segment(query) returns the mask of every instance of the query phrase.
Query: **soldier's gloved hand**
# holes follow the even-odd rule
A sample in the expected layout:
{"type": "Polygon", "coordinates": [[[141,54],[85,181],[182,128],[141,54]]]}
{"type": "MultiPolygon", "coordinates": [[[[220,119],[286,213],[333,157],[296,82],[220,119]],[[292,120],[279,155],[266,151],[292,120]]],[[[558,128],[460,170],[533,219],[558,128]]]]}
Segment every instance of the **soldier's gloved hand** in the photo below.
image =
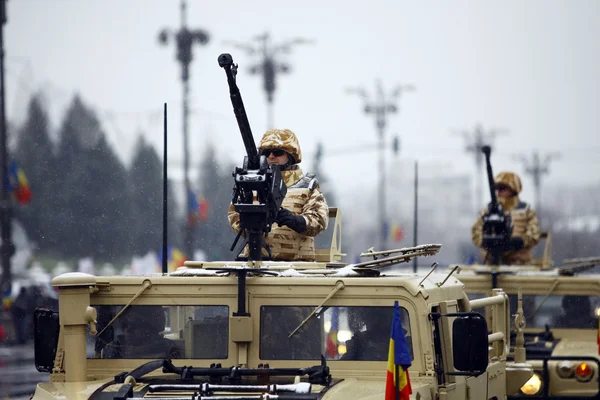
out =
{"type": "Polygon", "coordinates": [[[281,226],[287,226],[291,229],[299,233],[306,231],[306,219],[302,216],[296,216],[290,211],[284,208],[281,208],[278,213],[275,221],[281,226]]]}
{"type": "Polygon", "coordinates": [[[508,242],[506,245],[505,249],[508,250],[519,250],[523,248],[524,246],[524,240],[520,237],[512,237],[508,242]]]}

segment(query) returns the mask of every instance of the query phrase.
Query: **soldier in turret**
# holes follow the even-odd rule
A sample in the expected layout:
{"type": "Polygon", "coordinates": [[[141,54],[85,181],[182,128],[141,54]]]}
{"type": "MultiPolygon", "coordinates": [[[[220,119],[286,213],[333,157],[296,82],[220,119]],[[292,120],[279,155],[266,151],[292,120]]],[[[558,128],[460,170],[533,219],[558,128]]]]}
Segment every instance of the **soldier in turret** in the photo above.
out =
{"type": "MultiPolygon", "coordinates": [[[[281,175],[287,187],[287,194],[277,215],[276,221],[267,237],[266,241],[270,248],[273,260],[294,261],[315,261],[314,237],[327,228],[329,211],[325,197],[319,189],[319,184],[314,174],[304,174],[299,165],[302,159],[302,152],[296,135],[290,129],[271,129],[264,134],[259,145],[259,151],[261,155],[265,155],[269,164],[281,165],[281,175]]],[[[228,213],[229,223],[236,233],[240,230],[239,214],[231,203],[228,213]]]]}
{"type": "MultiPolygon", "coordinates": [[[[540,241],[540,232],[538,219],[534,210],[526,203],[520,200],[519,195],[522,189],[522,184],[518,175],[512,172],[500,172],[494,180],[498,201],[505,213],[510,215],[512,219],[512,233],[509,240],[503,243],[499,243],[500,249],[500,264],[509,265],[524,265],[530,263],[532,259],[532,249],[540,241]]],[[[472,228],[472,240],[474,244],[484,250],[486,264],[491,264],[491,249],[484,248],[482,241],[483,216],[487,211],[487,207],[481,213],[472,228]]]]}

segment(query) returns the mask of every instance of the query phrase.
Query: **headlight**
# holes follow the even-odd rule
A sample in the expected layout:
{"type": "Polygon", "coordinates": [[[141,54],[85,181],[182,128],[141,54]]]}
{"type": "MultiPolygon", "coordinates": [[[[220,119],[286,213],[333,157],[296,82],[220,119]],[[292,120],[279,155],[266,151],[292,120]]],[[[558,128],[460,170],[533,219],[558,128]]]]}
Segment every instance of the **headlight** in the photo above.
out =
{"type": "Polygon", "coordinates": [[[560,378],[567,379],[572,377],[573,375],[574,370],[574,366],[573,362],[567,360],[563,361],[562,361],[557,364],[557,373],[560,378]]]}
{"type": "Polygon", "coordinates": [[[539,393],[541,389],[542,385],[542,381],[539,374],[536,371],[532,376],[520,389],[523,394],[528,395],[535,395],[539,393]]]}
{"type": "Polygon", "coordinates": [[[581,382],[586,382],[590,380],[594,374],[594,371],[590,365],[584,362],[578,364],[575,370],[575,378],[581,382]]]}

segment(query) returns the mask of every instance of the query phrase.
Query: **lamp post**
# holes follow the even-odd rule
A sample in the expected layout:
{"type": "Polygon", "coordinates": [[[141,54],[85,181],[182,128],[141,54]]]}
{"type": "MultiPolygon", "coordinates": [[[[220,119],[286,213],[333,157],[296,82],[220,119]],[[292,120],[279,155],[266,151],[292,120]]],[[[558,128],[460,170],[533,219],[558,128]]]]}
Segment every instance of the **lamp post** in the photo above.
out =
{"type": "Polygon", "coordinates": [[[398,107],[395,105],[397,100],[403,92],[416,90],[413,85],[398,85],[388,96],[384,91],[381,81],[377,81],[374,100],[370,102],[370,97],[363,88],[351,88],[347,89],[348,93],[356,94],[363,98],[365,113],[372,114],[375,118],[378,141],[379,158],[378,167],[379,173],[378,214],[380,235],[379,250],[384,250],[387,248],[388,228],[386,211],[385,172],[384,145],[385,141],[384,137],[389,114],[398,112],[398,107]]]}
{"type": "Polygon", "coordinates": [[[541,208],[542,208],[541,201],[542,196],[541,191],[542,178],[550,172],[549,166],[552,161],[560,158],[560,153],[556,152],[548,153],[542,158],[537,150],[532,152],[531,160],[524,155],[518,155],[514,157],[521,161],[525,168],[525,172],[533,178],[535,194],[535,207],[538,218],[541,219],[542,215],[541,208]]]}
{"type": "MultiPolygon", "coordinates": [[[[10,192],[5,184],[0,184],[0,197],[1,233],[2,243],[0,246],[0,254],[2,265],[2,280],[1,285],[2,295],[9,293],[12,285],[11,259],[15,252],[15,247],[12,242],[11,223],[12,212],[10,192]]],[[[8,154],[5,109],[5,90],[4,67],[4,41],[3,32],[4,26],[7,21],[6,8],[6,0],[0,0],[0,99],[1,103],[0,108],[0,175],[6,180],[8,169],[8,154]]]]}
{"type": "Polygon", "coordinates": [[[245,51],[252,56],[258,56],[259,60],[255,64],[250,67],[250,73],[256,75],[261,75],[263,79],[263,89],[265,90],[267,101],[267,129],[272,129],[274,125],[273,105],[274,99],[274,93],[276,89],[276,81],[277,75],[281,73],[286,74],[291,72],[291,67],[288,63],[280,61],[281,54],[289,54],[295,45],[312,43],[311,40],[303,38],[295,38],[284,42],[280,44],[272,44],[269,33],[265,33],[260,35],[255,36],[252,43],[242,43],[231,41],[225,42],[228,44],[245,51]]]}
{"type": "MultiPolygon", "coordinates": [[[[186,14],[186,0],[181,0],[181,25],[179,30],[175,32],[165,29],[160,32],[158,37],[160,44],[167,45],[170,37],[175,39],[176,46],[176,59],[181,63],[181,78],[183,86],[182,108],[183,112],[183,134],[184,168],[184,198],[186,210],[186,221],[195,210],[191,210],[189,198],[191,191],[189,179],[189,139],[188,135],[189,129],[188,119],[189,113],[188,105],[189,91],[189,67],[193,59],[192,46],[195,43],[202,45],[206,45],[209,40],[209,35],[207,31],[200,29],[191,30],[187,27],[186,14]]],[[[192,245],[194,226],[191,222],[187,222],[185,228],[184,248],[188,257],[192,257],[192,245]]]]}

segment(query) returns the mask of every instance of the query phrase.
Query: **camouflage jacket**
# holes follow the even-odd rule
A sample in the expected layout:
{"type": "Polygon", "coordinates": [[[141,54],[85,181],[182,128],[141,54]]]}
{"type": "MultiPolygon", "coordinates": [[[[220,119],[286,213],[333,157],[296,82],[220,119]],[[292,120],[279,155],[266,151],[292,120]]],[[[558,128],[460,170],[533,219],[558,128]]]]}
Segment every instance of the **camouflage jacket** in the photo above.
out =
{"type": "MultiPolygon", "coordinates": [[[[288,170],[282,171],[282,176],[287,187],[287,193],[281,207],[288,209],[295,215],[300,215],[305,218],[307,225],[306,232],[298,233],[287,227],[274,223],[266,241],[270,248],[273,260],[286,260],[315,261],[314,236],[327,229],[329,210],[324,196],[319,189],[317,180],[309,175],[305,176],[299,166],[295,165],[288,170]]],[[[235,211],[233,204],[229,204],[228,217],[230,225],[236,233],[240,230],[239,213],[235,211]]],[[[266,250],[263,250],[263,256],[267,256],[266,250]]],[[[247,256],[247,248],[242,255],[247,256]]]]}
{"type": "MultiPolygon", "coordinates": [[[[500,258],[500,263],[504,265],[522,265],[530,263],[532,259],[532,249],[540,241],[540,232],[538,219],[535,212],[527,203],[519,201],[517,197],[514,205],[505,207],[505,212],[511,216],[513,225],[512,234],[513,237],[521,237],[524,242],[524,247],[519,250],[513,250],[504,252],[500,258]]],[[[486,207],[480,214],[472,228],[472,240],[475,245],[482,248],[482,238],[483,216],[487,211],[486,207]]],[[[484,250],[484,259],[486,264],[491,264],[491,254],[484,250]]]]}

